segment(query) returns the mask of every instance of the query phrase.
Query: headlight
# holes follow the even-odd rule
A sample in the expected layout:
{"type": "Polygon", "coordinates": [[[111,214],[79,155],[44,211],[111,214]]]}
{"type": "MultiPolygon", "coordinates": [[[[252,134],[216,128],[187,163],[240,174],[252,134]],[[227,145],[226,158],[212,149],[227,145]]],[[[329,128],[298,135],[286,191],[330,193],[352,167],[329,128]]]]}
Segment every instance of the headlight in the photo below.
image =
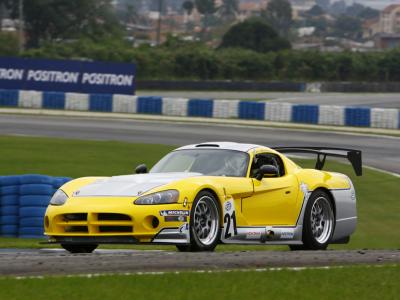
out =
{"type": "Polygon", "coordinates": [[[164,204],[177,203],[179,198],[179,192],[176,190],[168,190],[166,191],[160,192],[147,195],[141,197],[134,201],[134,204],[141,205],[151,205],[164,204]]]}
{"type": "Polygon", "coordinates": [[[68,197],[61,189],[57,190],[51,199],[50,202],[51,205],[55,205],[59,206],[65,204],[66,200],[67,202],[68,197]]]}

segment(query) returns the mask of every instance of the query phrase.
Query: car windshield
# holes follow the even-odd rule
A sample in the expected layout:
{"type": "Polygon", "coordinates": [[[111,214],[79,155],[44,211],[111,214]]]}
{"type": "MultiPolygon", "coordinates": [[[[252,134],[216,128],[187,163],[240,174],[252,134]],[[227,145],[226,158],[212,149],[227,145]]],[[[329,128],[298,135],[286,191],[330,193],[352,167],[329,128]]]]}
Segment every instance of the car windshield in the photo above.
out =
{"type": "Polygon", "coordinates": [[[172,152],[167,155],[162,159],[151,169],[150,173],[181,172],[193,172],[200,173],[204,175],[217,176],[242,177],[246,176],[249,158],[248,154],[243,152],[228,150],[192,149],[194,150],[180,150],[172,152]]]}

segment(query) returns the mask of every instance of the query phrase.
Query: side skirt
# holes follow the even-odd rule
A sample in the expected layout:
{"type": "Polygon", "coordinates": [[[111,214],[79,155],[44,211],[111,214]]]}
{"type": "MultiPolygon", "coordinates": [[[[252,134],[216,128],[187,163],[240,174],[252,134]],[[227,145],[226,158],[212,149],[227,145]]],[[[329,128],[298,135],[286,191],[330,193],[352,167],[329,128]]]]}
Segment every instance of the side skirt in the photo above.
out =
{"type": "MultiPolygon", "coordinates": [[[[222,242],[226,244],[256,244],[275,245],[302,244],[301,238],[302,236],[302,224],[294,227],[280,227],[276,226],[256,227],[237,227],[237,234],[231,237],[223,236],[221,239],[222,242]]],[[[224,234],[224,230],[222,233],[224,234]]]]}

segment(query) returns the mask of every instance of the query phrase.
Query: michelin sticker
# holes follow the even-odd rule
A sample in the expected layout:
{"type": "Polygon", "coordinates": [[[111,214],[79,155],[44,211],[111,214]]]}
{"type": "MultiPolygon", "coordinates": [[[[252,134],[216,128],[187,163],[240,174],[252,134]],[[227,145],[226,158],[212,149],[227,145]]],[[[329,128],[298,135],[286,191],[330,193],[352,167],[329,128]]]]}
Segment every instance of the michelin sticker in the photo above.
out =
{"type": "Polygon", "coordinates": [[[226,201],[223,206],[224,210],[223,216],[225,217],[223,219],[224,223],[221,240],[226,240],[230,239],[236,235],[237,235],[236,217],[236,213],[234,204],[234,200],[232,198],[227,201],[226,201]]]}
{"type": "Polygon", "coordinates": [[[187,210],[164,210],[160,211],[160,216],[189,216],[189,211],[187,210]]]}

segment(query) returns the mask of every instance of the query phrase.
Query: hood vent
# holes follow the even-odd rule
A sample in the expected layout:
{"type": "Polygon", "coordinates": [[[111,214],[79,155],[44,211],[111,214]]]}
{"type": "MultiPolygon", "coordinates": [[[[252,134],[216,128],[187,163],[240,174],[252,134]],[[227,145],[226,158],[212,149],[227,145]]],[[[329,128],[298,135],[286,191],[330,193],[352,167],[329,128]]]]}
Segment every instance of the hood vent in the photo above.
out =
{"type": "Polygon", "coordinates": [[[217,144],[199,144],[195,146],[196,148],[205,147],[221,147],[217,144]]]}

